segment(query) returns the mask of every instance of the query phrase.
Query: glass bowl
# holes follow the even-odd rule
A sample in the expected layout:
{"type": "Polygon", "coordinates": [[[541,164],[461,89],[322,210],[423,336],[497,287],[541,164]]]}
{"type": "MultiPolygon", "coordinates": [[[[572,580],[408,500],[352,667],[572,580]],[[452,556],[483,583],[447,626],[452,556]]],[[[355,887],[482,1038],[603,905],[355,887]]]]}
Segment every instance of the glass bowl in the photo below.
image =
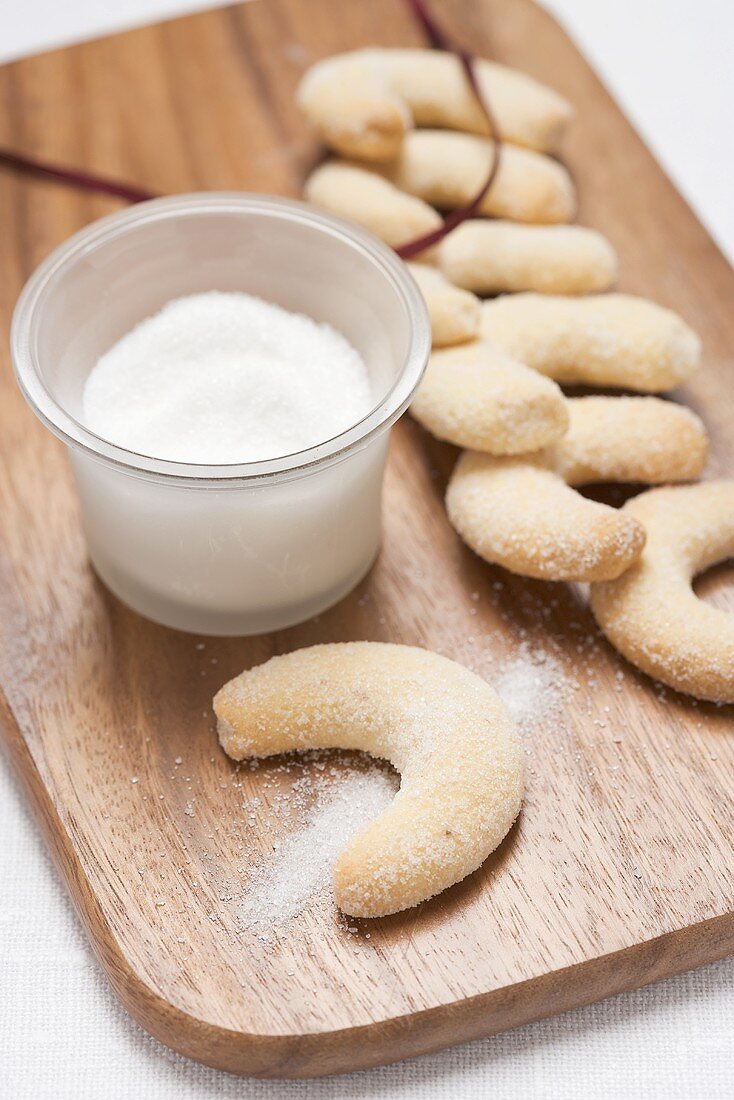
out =
{"type": "Polygon", "coordinates": [[[367,573],[379,548],[381,488],[390,427],[407,407],[422,376],[431,345],[430,325],[422,298],[404,263],[375,237],[355,226],[297,201],[240,193],[206,193],[170,197],[140,204],[93,223],[63,244],[30,276],[16,307],[10,336],[16,378],[32,410],[69,449],[91,561],[100,577],[121,600],[147,617],[176,629],[213,634],[250,634],[276,630],[311,617],[342,598],[367,573]],[[308,449],[264,461],[227,465],[189,464],[135,453],[93,434],[82,422],[82,395],[85,379],[101,354],[137,323],[160,309],[169,299],[213,289],[245,291],[335,326],[359,352],[367,365],[375,406],[363,419],[335,437],[308,449]]]}

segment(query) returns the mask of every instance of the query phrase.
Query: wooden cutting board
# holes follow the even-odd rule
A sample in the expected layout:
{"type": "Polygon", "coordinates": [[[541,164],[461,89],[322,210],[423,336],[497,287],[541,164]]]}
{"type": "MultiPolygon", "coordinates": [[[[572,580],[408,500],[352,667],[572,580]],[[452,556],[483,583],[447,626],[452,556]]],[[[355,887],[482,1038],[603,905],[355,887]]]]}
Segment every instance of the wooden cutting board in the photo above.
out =
{"type": "MultiPolygon", "coordinates": [[[[0,172],[0,323],[3,327],[0,414],[0,674],[4,739],[97,954],[123,1004],[146,1029],[179,1052],[234,1072],[276,1076],[313,1076],[375,1065],[495,1032],[708,962],[734,951],[733,708],[719,709],[661,692],[618,658],[595,633],[581,590],[518,579],[483,564],[458,542],[445,517],[441,497],[455,454],[406,420],[395,430],[385,494],[383,552],[373,572],[354,594],[319,620],[273,636],[244,640],[200,640],[149,624],[116,602],[89,571],[66,455],[25,406],[11,378],[6,331],[20,285],[52,247],[116,203],[0,172]],[[211,694],[231,675],[274,654],[317,641],[379,639],[427,646],[485,671],[512,657],[521,642],[550,651],[577,683],[558,716],[526,730],[529,792],[520,821],[499,851],[469,880],[413,912],[344,930],[327,909],[310,908],[275,945],[258,948],[240,934],[236,912],[248,869],[286,829],[273,809],[293,778],[275,765],[238,773],[218,749],[210,709],[211,694]],[[255,797],[262,797],[254,830],[246,822],[255,797]]],[[[0,143],[168,192],[215,188],[295,194],[319,152],[292,103],[302,68],[322,55],[361,45],[421,43],[420,36],[399,1],[268,0],[167,23],[15,63],[0,71],[0,143]]],[[[679,311],[704,336],[705,369],[678,395],[706,419],[714,442],[710,474],[734,473],[734,274],[557,24],[527,0],[461,0],[435,8],[459,41],[557,86],[579,109],[565,151],[581,192],[580,222],[603,229],[620,253],[623,289],[647,295],[679,311]]],[[[698,591],[725,607],[726,567],[704,576],[698,591]]]]}

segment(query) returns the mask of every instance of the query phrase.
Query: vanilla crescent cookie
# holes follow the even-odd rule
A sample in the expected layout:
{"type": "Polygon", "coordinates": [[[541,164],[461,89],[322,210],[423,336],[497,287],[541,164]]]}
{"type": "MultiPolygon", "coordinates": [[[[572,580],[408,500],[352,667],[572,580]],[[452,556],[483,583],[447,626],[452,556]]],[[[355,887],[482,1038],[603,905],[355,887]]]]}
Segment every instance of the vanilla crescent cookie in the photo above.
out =
{"type": "Polygon", "coordinates": [[[519,812],[523,792],[521,748],[515,725],[495,691],[474,673],[446,658],[419,648],[372,642],[318,645],[273,658],[226,683],[213,699],[220,739],[225,752],[236,760],[318,748],[356,749],[388,759],[401,774],[401,788],[389,807],[359,831],[335,861],[334,882],[337,906],[356,917],[380,917],[409,908],[444,890],[476,870],[504,838],[519,812]]]}
{"type": "MultiPolygon", "coordinates": [[[[406,132],[413,126],[441,127],[483,134],[488,132],[487,121],[457,57],[449,52],[422,49],[370,48],[343,53],[318,61],[303,75],[296,94],[299,105],[325,144],[347,156],[381,160],[397,155],[406,132]]],[[[526,74],[480,58],[473,63],[476,77],[491,106],[501,134],[507,141],[546,151],[555,151],[572,112],[567,100],[526,74]]]]}
{"type": "MultiPolygon", "coordinates": [[[[378,171],[401,191],[418,198],[442,210],[451,210],[471,202],[485,182],[495,154],[494,143],[489,139],[450,131],[418,130],[407,135],[398,155],[388,162],[371,165],[373,171],[378,171]]],[[[572,221],[576,208],[576,194],[570,175],[560,163],[545,155],[505,144],[502,148],[499,165],[494,179],[479,205],[478,215],[534,224],[554,224],[572,221]]]]}
{"type": "Polygon", "coordinates": [[[645,526],[648,537],[644,551],[638,562],[620,578],[591,586],[591,606],[597,622],[610,642],[636,667],[675,690],[718,703],[734,703],[734,615],[701,601],[691,589],[693,575],[734,554],[734,480],[719,480],[694,485],[650,490],[629,501],[622,511],[645,526]]]}
{"type": "Polygon", "coordinates": [[[498,455],[513,455],[537,450],[562,436],[568,425],[567,401],[556,384],[484,342],[473,342],[433,351],[410,409],[411,415],[434,436],[445,441],[498,455]]]}
{"type": "Polygon", "coordinates": [[[443,219],[435,209],[421,199],[400,190],[378,173],[348,162],[331,160],[317,167],[307,178],[304,185],[304,195],[307,200],[338,216],[356,221],[393,248],[427,235],[442,224],[443,219]]]}
{"type": "Polygon", "coordinates": [[[461,344],[476,338],[479,330],[481,317],[481,303],[475,295],[450,283],[437,269],[427,264],[412,262],[408,266],[424,298],[431,322],[433,347],[438,348],[461,344]]]}
{"type": "Polygon", "coordinates": [[[482,316],[482,335],[531,367],[563,384],[577,383],[627,388],[645,392],[660,392],[674,387],[687,378],[699,365],[701,349],[699,337],[676,313],[644,299],[618,293],[585,297],[564,297],[527,293],[504,296],[484,304],[482,316]]]}
{"type": "Polygon", "coordinates": [[[455,285],[482,295],[512,292],[534,291],[546,294],[581,295],[608,290],[617,279],[617,257],[609,242],[599,232],[576,225],[524,225],[502,220],[468,219],[445,237],[438,247],[437,263],[445,277],[455,285]]]}
{"type": "Polygon", "coordinates": [[[464,540],[480,557],[522,575],[557,581],[596,581],[617,578],[640,556],[645,540],[645,529],[634,512],[619,510],[583,497],[571,487],[600,481],[661,483],[698,477],[706,461],[708,449],[706,430],[697,416],[686,408],[652,397],[598,397],[568,399],[569,432],[556,444],[536,454],[512,458],[499,458],[469,450],[459,459],[449,483],[446,499],[449,520],[464,540]]]}

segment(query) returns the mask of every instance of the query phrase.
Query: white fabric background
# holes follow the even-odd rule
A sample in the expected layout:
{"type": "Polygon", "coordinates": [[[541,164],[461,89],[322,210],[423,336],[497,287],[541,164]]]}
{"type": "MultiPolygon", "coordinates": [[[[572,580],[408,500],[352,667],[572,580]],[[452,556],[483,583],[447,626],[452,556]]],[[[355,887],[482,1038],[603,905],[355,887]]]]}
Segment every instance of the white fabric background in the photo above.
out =
{"type": "MultiPolygon", "coordinates": [[[[0,1095],[10,1100],[203,1100],[214,1098],[328,1100],[401,1100],[451,1098],[610,1100],[630,1096],[645,1100],[729,1100],[734,1094],[734,959],[689,974],[497,1037],[405,1063],[355,1075],[310,1082],[259,1082],[216,1073],[173,1054],[143,1033],[118,1005],[97,965],[4,760],[0,770],[0,1095]]],[[[730,256],[734,256],[734,204],[731,199],[734,135],[730,117],[734,90],[734,5],[725,0],[552,0],[552,8],[562,17],[676,182],[730,256]]],[[[0,4],[0,60],[178,12],[217,5],[213,0],[4,0],[0,4]]]]}

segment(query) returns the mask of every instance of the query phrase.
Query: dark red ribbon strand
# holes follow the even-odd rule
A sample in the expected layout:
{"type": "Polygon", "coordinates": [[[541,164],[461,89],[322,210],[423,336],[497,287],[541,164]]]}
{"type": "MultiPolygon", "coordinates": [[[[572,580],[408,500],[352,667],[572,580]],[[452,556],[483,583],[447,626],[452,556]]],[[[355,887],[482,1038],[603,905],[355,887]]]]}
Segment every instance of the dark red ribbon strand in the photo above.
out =
{"type": "Polygon", "coordinates": [[[434,21],[422,0],[406,0],[408,6],[413,17],[420,25],[433,48],[448,52],[456,52],[447,37],[441,29],[434,21]]]}
{"type": "Polygon", "coordinates": [[[120,198],[130,203],[137,203],[157,197],[155,194],[132,185],[91,173],[61,166],[36,158],[20,154],[0,147],[0,164],[21,173],[40,178],[50,178],[83,190],[104,194],[120,198]]]}
{"type": "Polygon", "coordinates": [[[405,260],[411,259],[439,242],[466,220],[476,214],[495,179],[500,166],[501,156],[501,140],[498,128],[489,103],[479,87],[473,57],[462,49],[454,46],[433,20],[422,0],[407,0],[410,10],[425,32],[432,46],[437,49],[455,54],[462,65],[468,83],[486,120],[489,132],[493,139],[490,166],[481,186],[469,203],[455,210],[444,219],[443,223],[431,232],[395,248],[398,255],[405,260]]]}
{"type": "MultiPolygon", "coordinates": [[[[476,214],[498,171],[501,157],[501,139],[491,109],[478,84],[473,59],[470,54],[454,46],[433,19],[422,0],[407,0],[411,13],[426,35],[433,48],[455,54],[461,63],[467,80],[487,122],[489,133],[493,136],[492,157],[489,170],[478,192],[468,204],[455,210],[445,218],[442,224],[430,233],[406,243],[394,250],[404,259],[410,259],[436,244],[463,222],[476,214]]],[[[87,191],[112,196],[133,204],[159,197],[154,193],[131,184],[85,171],[62,166],[0,147],[0,165],[21,173],[39,178],[47,178],[87,191]]]]}

